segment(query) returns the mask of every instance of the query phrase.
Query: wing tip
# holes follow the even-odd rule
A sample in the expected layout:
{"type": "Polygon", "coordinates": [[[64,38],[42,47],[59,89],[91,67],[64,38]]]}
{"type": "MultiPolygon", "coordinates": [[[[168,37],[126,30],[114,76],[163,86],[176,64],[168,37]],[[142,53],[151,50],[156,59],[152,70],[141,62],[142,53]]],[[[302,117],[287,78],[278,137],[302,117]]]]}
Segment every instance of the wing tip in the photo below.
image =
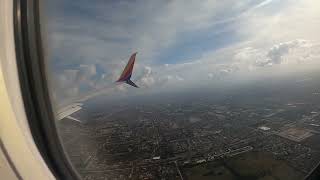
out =
{"type": "Polygon", "coordinates": [[[138,53],[139,52],[134,52],[131,56],[131,57],[135,57],[138,53]]]}

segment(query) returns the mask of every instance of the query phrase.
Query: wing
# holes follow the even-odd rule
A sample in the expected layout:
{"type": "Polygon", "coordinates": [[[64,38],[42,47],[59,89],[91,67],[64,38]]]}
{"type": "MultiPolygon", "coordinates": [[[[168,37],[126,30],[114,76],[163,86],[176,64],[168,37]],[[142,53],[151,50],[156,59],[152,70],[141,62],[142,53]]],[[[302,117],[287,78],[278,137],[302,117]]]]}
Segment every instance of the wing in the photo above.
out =
{"type": "Polygon", "coordinates": [[[133,66],[134,68],[135,59],[137,52],[133,54],[132,54],[128,62],[121,75],[117,81],[117,82],[122,81],[124,81],[130,79],[130,78],[132,74],[133,66]]]}
{"type": "Polygon", "coordinates": [[[129,80],[126,81],[126,83],[134,87],[139,88],[136,84],[129,79],[129,80]]]}

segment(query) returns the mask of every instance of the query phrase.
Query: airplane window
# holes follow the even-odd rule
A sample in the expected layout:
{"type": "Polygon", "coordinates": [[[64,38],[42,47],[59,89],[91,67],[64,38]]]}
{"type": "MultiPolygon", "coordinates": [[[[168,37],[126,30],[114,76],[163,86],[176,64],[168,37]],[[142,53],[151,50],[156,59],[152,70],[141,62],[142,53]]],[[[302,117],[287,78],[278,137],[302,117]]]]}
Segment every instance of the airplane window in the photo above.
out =
{"type": "Polygon", "coordinates": [[[269,0],[181,1],[142,1],[88,1],[84,0],[70,1],[47,1],[43,4],[45,21],[41,25],[45,29],[46,47],[45,65],[48,70],[49,88],[59,134],[68,157],[79,174],[84,180],[101,179],[232,179],[304,179],[315,169],[320,161],[320,65],[320,37],[318,33],[320,27],[319,0],[269,0]]]}

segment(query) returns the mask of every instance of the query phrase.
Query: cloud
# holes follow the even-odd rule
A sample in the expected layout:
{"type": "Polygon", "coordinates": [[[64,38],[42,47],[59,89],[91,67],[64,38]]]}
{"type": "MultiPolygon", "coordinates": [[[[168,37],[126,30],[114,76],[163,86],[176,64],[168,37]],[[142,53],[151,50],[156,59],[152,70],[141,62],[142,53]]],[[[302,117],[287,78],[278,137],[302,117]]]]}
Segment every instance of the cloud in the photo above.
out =
{"type": "Polygon", "coordinates": [[[82,72],[84,76],[92,76],[96,74],[96,66],[94,64],[88,65],[84,64],[80,64],[79,67],[81,74],[82,72]]]}
{"type": "Polygon", "coordinates": [[[261,67],[277,65],[284,64],[300,64],[306,61],[314,60],[316,59],[310,57],[314,56],[319,55],[319,45],[312,44],[310,41],[299,39],[286,42],[282,42],[274,45],[269,49],[265,48],[259,48],[261,49],[250,47],[244,48],[239,50],[234,56],[235,61],[237,61],[241,64],[245,65],[251,68],[255,67],[261,67]]]}
{"type": "Polygon", "coordinates": [[[138,84],[142,87],[151,87],[155,82],[155,80],[153,76],[152,75],[152,71],[151,67],[145,66],[144,68],[143,66],[143,71],[139,78],[140,79],[137,79],[138,84]]]}
{"type": "Polygon", "coordinates": [[[275,45],[268,51],[267,56],[268,60],[265,62],[268,64],[281,64],[284,60],[283,56],[287,55],[289,52],[291,50],[295,48],[301,48],[306,46],[307,44],[308,43],[304,40],[293,40],[295,41],[291,41],[283,43],[282,43],[275,45]]]}
{"type": "Polygon", "coordinates": [[[184,35],[191,33],[198,34],[200,30],[210,34],[220,33],[226,31],[230,32],[233,27],[231,19],[238,17],[265,1],[257,1],[253,4],[250,0],[238,1],[228,0],[223,2],[208,0],[202,1],[190,0],[187,4],[184,0],[170,1],[131,1],[107,3],[103,1],[94,3],[81,0],[74,2],[58,1],[50,2],[48,9],[49,15],[48,20],[49,38],[51,45],[52,53],[59,58],[54,59],[55,63],[68,64],[72,62],[77,63],[99,62],[100,61],[117,62],[131,53],[135,51],[140,52],[140,61],[150,63],[165,51],[178,44],[186,38],[184,35]],[[63,59],[68,58],[68,63],[63,59]]]}
{"type": "MultiPolygon", "coordinates": [[[[205,55],[199,59],[187,63],[169,64],[162,66],[155,65],[149,66],[137,65],[135,67],[132,79],[140,88],[140,92],[167,90],[177,88],[198,86],[210,84],[207,80],[209,79],[212,82],[222,82],[229,78],[234,79],[238,79],[245,74],[247,79],[250,76],[257,76],[256,72],[263,72],[260,68],[292,65],[290,67],[292,71],[299,66],[293,66],[294,65],[308,64],[310,62],[315,62],[320,56],[320,44],[313,44],[307,40],[300,40],[298,39],[273,45],[269,48],[265,47],[258,48],[250,47],[238,48],[240,47],[228,48],[205,55]],[[228,61],[223,61],[224,58],[228,58],[228,61]]],[[[57,84],[55,90],[60,98],[80,96],[89,91],[98,90],[107,87],[109,94],[118,93],[126,94],[131,87],[125,84],[119,85],[112,84],[121,72],[123,67],[119,67],[115,70],[108,73],[105,71],[98,72],[97,68],[97,64],[86,65],[82,64],[72,69],[67,69],[57,76],[56,80],[57,84]]],[[[130,91],[131,95],[137,93],[130,91]]]]}
{"type": "MultiPolygon", "coordinates": [[[[103,88],[112,84],[117,79],[125,65],[131,53],[137,51],[139,52],[132,78],[142,88],[138,90],[145,92],[155,90],[181,88],[187,86],[196,86],[200,84],[208,84],[207,79],[212,83],[229,79],[247,78],[267,69],[279,67],[295,69],[301,65],[316,61],[320,56],[318,29],[320,28],[318,8],[320,4],[318,0],[299,0],[295,1],[287,0],[233,1],[235,0],[217,1],[206,0],[200,2],[195,0],[191,0],[187,3],[181,0],[173,1],[117,1],[108,3],[101,1],[93,3],[81,0],[69,3],[59,0],[53,2],[48,11],[50,12],[48,28],[49,49],[51,53],[48,64],[52,67],[51,71],[55,84],[56,96],[62,97],[75,96],[85,92],[103,88]]],[[[130,86],[124,85],[112,87],[112,93],[126,92],[130,86]]]]}
{"type": "Polygon", "coordinates": [[[179,81],[184,81],[184,78],[181,77],[177,75],[176,74],[175,79],[179,81]]]}
{"type": "Polygon", "coordinates": [[[102,85],[101,81],[105,81],[106,80],[106,76],[103,72],[98,73],[96,69],[96,64],[81,64],[77,66],[72,68],[64,69],[60,70],[56,75],[51,78],[52,80],[53,93],[56,99],[60,101],[63,101],[63,99],[72,98],[86,94],[89,91],[96,90],[94,89],[99,89],[102,85]]]}

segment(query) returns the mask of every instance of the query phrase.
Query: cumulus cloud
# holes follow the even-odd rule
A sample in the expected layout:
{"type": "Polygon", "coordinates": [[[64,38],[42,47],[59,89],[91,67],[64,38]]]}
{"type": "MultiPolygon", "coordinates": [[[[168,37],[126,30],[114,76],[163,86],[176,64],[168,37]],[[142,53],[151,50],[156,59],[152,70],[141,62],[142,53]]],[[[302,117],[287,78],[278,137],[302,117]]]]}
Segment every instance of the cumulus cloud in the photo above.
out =
{"type": "Polygon", "coordinates": [[[138,80],[139,85],[143,87],[151,87],[155,82],[155,80],[153,76],[152,75],[152,71],[151,67],[145,66],[143,69],[143,71],[141,75],[138,80]]]}
{"type": "Polygon", "coordinates": [[[242,65],[250,68],[254,68],[254,66],[259,67],[271,66],[285,64],[298,64],[302,63],[306,61],[315,60],[315,58],[310,58],[310,57],[319,55],[319,45],[313,44],[310,41],[298,39],[290,41],[286,42],[283,42],[273,45],[269,48],[254,48],[250,47],[239,49],[234,56],[235,61],[242,65]]]}
{"type": "Polygon", "coordinates": [[[93,64],[88,65],[82,64],[80,64],[79,67],[80,72],[84,75],[82,76],[92,76],[96,74],[96,66],[93,64]]]}
{"type": "Polygon", "coordinates": [[[307,46],[307,42],[304,40],[293,40],[295,41],[291,41],[283,43],[282,43],[275,45],[268,51],[267,56],[268,59],[266,63],[271,64],[281,64],[284,60],[284,58],[282,58],[290,52],[290,50],[297,48],[302,48],[307,46]]]}
{"type": "Polygon", "coordinates": [[[98,82],[105,79],[105,74],[98,74],[96,70],[96,65],[94,64],[80,64],[80,65],[72,68],[60,70],[55,76],[51,77],[53,84],[52,88],[54,92],[53,93],[56,99],[60,100],[58,101],[63,101],[63,99],[68,98],[74,98],[81,95],[86,94],[87,91],[93,90],[98,88],[99,86],[98,82]]]}

